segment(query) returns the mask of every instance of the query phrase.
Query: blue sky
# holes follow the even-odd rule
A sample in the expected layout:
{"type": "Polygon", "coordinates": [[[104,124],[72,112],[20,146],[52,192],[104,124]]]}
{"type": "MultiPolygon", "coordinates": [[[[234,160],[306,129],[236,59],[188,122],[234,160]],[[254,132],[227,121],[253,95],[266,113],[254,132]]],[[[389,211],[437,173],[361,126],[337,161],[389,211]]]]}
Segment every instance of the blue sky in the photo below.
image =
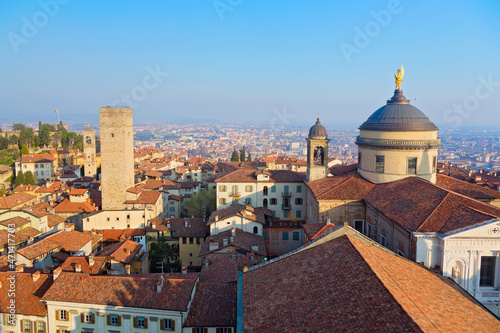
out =
{"type": "Polygon", "coordinates": [[[313,124],[318,112],[324,124],[332,126],[348,123],[360,124],[392,95],[394,88],[393,74],[402,62],[406,70],[402,87],[408,99],[441,126],[492,125],[500,123],[500,52],[500,1],[294,1],[205,0],[109,1],[44,0],[40,1],[2,1],[0,16],[0,60],[2,65],[0,85],[0,122],[34,120],[41,115],[51,115],[57,107],[62,118],[89,117],[96,121],[100,106],[133,104],[135,121],[166,122],[181,118],[211,118],[229,122],[250,122],[306,125],[313,124]],[[149,75],[151,71],[160,71],[159,80],[149,75]],[[386,20],[377,23],[374,13],[386,20]],[[346,46],[355,52],[346,56],[346,46]]]}

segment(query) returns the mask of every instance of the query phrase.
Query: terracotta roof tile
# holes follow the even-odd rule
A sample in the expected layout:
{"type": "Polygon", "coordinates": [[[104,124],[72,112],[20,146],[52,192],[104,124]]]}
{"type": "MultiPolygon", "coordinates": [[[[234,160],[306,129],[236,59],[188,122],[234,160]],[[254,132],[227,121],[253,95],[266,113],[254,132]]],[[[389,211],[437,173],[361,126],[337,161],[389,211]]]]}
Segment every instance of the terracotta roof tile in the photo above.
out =
{"type": "Polygon", "coordinates": [[[163,219],[157,218],[151,220],[151,226],[147,226],[146,229],[147,232],[158,231],[171,231],[173,237],[195,237],[204,238],[209,233],[209,229],[207,223],[201,218],[165,218],[163,219]],[[153,225],[155,226],[153,229],[153,225]]]}
{"type": "Polygon", "coordinates": [[[47,300],[65,302],[95,304],[111,306],[118,306],[175,311],[186,311],[198,274],[182,274],[178,273],[166,274],[161,292],[157,293],[157,286],[160,281],[161,274],[121,276],[110,276],[88,275],[80,273],[71,273],[63,272],[57,279],[42,299],[47,300]]]}
{"type": "Polygon", "coordinates": [[[448,190],[456,192],[475,199],[487,199],[491,200],[496,199],[500,199],[500,192],[474,184],[470,183],[450,177],[445,175],[437,174],[436,176],[437,180],[436,185],[448,190]]]}
{"type": "Polygon", "coordinates": [[[261,207],[254,208],[254,207],[247,205],[240,204],[236,204],[213,212],[212,213],[209,220],[209,224],[215,223],[216,221],[223,220],[230,218],[234,216],[241,216],[253,221],[259,222],[263,224],[266,222],[266,216],[272,217],[271,210],[261,207]]]}
{"type": "Polygon", "coordinates": [[[317,200],[362,200],[375,185],[363,179],[359,175],[355,174],[356,175],[346,175],[334,177],[330,177],[314,181],[307,183],[313,194],[317,200]]]}
{"type": "Polygon", "coordinates": [[[27,219],[19,216],[17,216],[1,221],[0,224],[8,228],[9,224],[13,224],[14,226],[14,228],[18,228],[22,226],[31,223],[27,219]]]}
{"type": "Polygon", "coordinates": [[[26,193],[22,192],[20,193],[16,193],[9,196],[4,197],[0,197],[0,209],[10,209],[14,207],[30,201],[37,198],[36,197],[36,196],[26,193]]]}
{"type": "Polygon", "coordinates": [[[212,236],[207,237],[200,252],[199,257],[203,257],[210,253],[217,252],[225,248],[232,247],[244,250],[244,251],[254,252],[262,256],[267,256],[266,247],[264,237],[254,234],[246,232],[240,229],[234,228],[235,234],[231,243],[232,230],[228,230],[212,236]],[[210,242],[218,242],[218,248],[214,250],[210,250],[210,242]],[[258,246],[258,250],[254,251],[252,250],[252,246],[258,246]],[[224,239],[227,239],[228,245],[224,246],[224,239]]]}
{"type": "Polygon", "coordinates": [[[134,242],[130,240],[126,240],[119,243],[109,245],[103,248],[98,254],[98,256],[112,257],[115,260],[122,263],[128,264],[133,261],[135,255],[139,253],[142,247],[142,245],[138,243],[134,242]]]}

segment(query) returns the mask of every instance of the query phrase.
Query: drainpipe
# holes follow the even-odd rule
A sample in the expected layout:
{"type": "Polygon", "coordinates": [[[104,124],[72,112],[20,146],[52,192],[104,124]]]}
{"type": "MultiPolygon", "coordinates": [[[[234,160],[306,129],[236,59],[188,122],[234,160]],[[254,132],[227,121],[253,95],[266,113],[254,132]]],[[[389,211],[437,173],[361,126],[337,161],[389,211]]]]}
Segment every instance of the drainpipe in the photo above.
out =
{"type": "Polygon", "coordinates": [[[237,305],[236,332],[239,333],[243,333],[243,301],[242,296],[243,298],[242,291],[242,278],[243,272],[239,271],[238,273],[237,294],[237,305]]]}

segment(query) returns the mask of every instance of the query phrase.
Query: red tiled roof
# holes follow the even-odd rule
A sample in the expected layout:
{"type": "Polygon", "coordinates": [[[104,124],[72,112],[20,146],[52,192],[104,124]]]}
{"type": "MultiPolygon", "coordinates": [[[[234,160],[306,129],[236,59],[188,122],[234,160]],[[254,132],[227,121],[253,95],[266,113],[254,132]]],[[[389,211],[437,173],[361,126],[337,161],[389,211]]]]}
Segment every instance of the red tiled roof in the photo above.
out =
{"type": "Polygon", "coordinates": [[[329,173],[333,175],[334,176],[339,176],[353,173],[357,171],[358,164],[356,163],[357,164],[345,165],[336,165],[332,166],[329,170],[329,173]]]}
{"type": "Polygon", "coordinates": [[[195,237],[204,238],[209,231],[207,223],[201,218],[156,218],[151,220],[151,226],[146,226],[146,232],[161,231],[169,231],[172,233],[172,237],[195,237]],[[154,224],[155,228],[152,228],[154,224]],[[170,228],[167,226],[170,225],[170,228]]]}
{"type": "Polygon", "coordinates": [[[169,195],[168,200],[182,201],[180,200],[182,199],[181,196],[175,195],[169,195]]]}
{"type": "Polygon", "coordinates": [[[365,180],[355,173],[354,175],[346,175],[321,179],[307,183],[313,194],[317,200],[362,200],[375,185],[365,180]]]}
{"type": "Polygon", "coordinates": [[[500,322],[489,312],[451,280],[436,274],[419,265],[371,243],[361,237],[341,236],[334,239],[248,271],[243,274],[242,294],[244,331],[261,332],[331,332],[333,327],[335,331],[368,332],[500,332],[500,322]]]}
{"type": "Polygon", "coordinates": [[[200,252],[199,257],[204,257],[210,253],[215,253],[225,248],[229,247],[233,247],[241,249],[245,251],[254,252],[262,256],[267,256],[266,247],[264,237],[255,234],[249,233],[235,227],[235,235],[233,238],[233,242],[231,242],[232,230],[225,231],[218,234],[207,237],[200,252]],[[218,248],[214,250],[210,250],[210,242],[212,241],[218,243],[218,248]],[[259,246],[257,251],[253,251],[251,247],[255,245],[259,246]],[[227,239],[228,245],[224,247],[224,239],[227,239]]]}
{"type": "Polygon", "coordinates": [[[376,185],[365,198],[365,202],[374,207],[384,215],[412,232],[449,232],[484,222],[491,219],[500,217],[500,208],[489,205],[451,191],[446,190],[429,182],[416,177],[410,177],[390,183],[376,185]],[[457,219],[458,214],[467,218],[463,219],[457,219]]]}
{"type": "Polygon", "coordinates": [[[241,204],[237,204],[212,212],[208,224],[216,223],[216,216],[218,221],[224,220],[235,216],[240,216],[253,221],[259,222],[263,224],[266,222],[265,216],[272,216],[271,210],[265,208],[259,207],[255,208],[251,206],[241,204]]]}
{"type": "Polygon", "coordinates": [[[48,154],[26,154],[22,156],[20,160],[21,163],[36,163],[49,162],[53,162],[55,159],[52,155],[48,154]]]}
{"type": "Polygon", "coordinates": [[[34,191],[36,190],[38,186],[36,185],[19,185],[14,189],[14,193],[23,192],[34,191]]]}
{"type": "Polygon", "coordinates": [[[14,310],[16,314],[30,315],[42,317],[47,315],[46,305],[40,301],[40,299],[50,287],[52,284],[53,279],[51,275],[45,274],[40,274],[37,281],[33,281],[33,274],[27,273],[22,273],[0,272],[0,282],[2,286],[0,289],[0,312],[5,313],[9,313],[10,311],[9,304],[12,297],[9,297],[9,290],[10,280],[7,279],[15,274],[15,299],[16,301],[14,310]]]}
{"type": "Polygon", "coordinates": [[[82,195],[86,193],[87,191],[87,189],[75,189],[75,188],[70,190],[69,195],[82,195]]]}
{"type": "Polygon", "coordinates": [[[87,201],[83,202],[70,202],[66,199],[54,208],[55,213],[65,213],[69,212],[74,213],[89,213],[94,211],[97,209],[91,203],[87,201]]]}
{"type": "Polygon", "coordinates": [[[65,222],[66,220],[66,219],[58,215],[49,213],[48,215],[47,213],[47,223],[50,228],[65,222]]]}
{"type": "Polygon", "coordinates": [[[60,231],[46,238],[52,242],[56,243],[64,250],[68,252],[76,252],[80,250],[88,243],[92,241],[93,235],[89,233],[85,233],[77,231],[60,231]]]}
{"type": "Polygon", "coordinates": [[[310,241],[314,240],[322,236],[337,227],[336,225],[332,223],[328,224],[324,223],[308,223],[306,224],[302,224],[302,229],[303,227],[304,232],[308,239],[310,241]]]}
{"type": "Polygon", "coordinates": [[[18,216],[17,216],[1,221],[0,224],[6,227],[9,227],[9,224],[13,224],[14,226],[14,228],[18,228],[31,222],[27,220],[28,219],[18,216]]]}
{"type": "MultiPolygon", "coordinates": [[[[213,181],[217,183],[231,183],[236,182],[253,183],[257,182],[257,176],[256,176],[258,172],[254,170],[243,169],[241,170],[236,170],[228,174],[222,176],[213,181]]],[[[305,182],[305,174],[297,172],[286,170],[266,170],[270,173],[269,182],[305,182]]]]}
{"type": "Polygon", "coordinates": [[[142,245],[138,243],[134,242],[130,240],[125,240],[125,241],[118,243],[106,246],[99,252],[98,256],[112,257],[115,260],[122,263],[128,264],[133,261],[135,255],[139,253],[142,247],[142,245]]]}
{"type": "Polygon", "coordinates": [[[138,198],[135,200],[128,200],[124,203],[129,204],[155,204],[158,200],[161,195],[161,191],[142,191],[138,198]]]}
{"type": "Polygon", "coordinates": [[[20,193],[16,193],[6,197],[0,197],[0,209],[10,209],[14,207],[30,201],[37,198],[36,197],[36,196],[26,193],[22,192],[20,193]]]}
{"type": "Polygon", "coordinates": [[[91,267],[89,264],[89,256],[80,256],[78,257],[68,257],[61,266],[62,271],[67,272],[76,272],[75,268],[77,264],[81,265],[81,273],[90,274],[97,274],[103,267],[105,263],[107,258],[98,256],[94,257],[94,263],[91,267]]]}
{"type": "Polygon", "coordinates": [[[436,185],[445,189],[456,192],[475,199],[487,199],[491,200],[496,199],[500,199],[500,192],[474,184],[443,175],[437,173],[436,178],[437,178],[436,185]]]}
{"type": "Polygon", "coordinates": [[[162,310],[179,311],[186,311],[198,274],[183,274],[177,273],[165,274],[165,278],[161,292],[157,293],[157,286],[160,281],[161,274],[118,276],[110,276],[88,275],[80,273],[71,273],[63,272],[57,279],[42,299],[46,300],[64,302],[93,304],[162,310]]]}

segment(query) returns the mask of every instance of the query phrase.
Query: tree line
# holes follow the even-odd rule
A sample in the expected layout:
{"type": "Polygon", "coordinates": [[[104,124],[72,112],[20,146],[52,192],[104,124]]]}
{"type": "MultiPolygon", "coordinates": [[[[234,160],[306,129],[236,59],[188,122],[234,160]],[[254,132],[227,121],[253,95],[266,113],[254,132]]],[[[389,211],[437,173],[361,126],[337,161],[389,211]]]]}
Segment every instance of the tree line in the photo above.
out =
{"type": "Polygon", "coordinates": [[[61,121],[58,127],[51,124],[43,123],[40,120],[38,128],[38,136],[33,129],[21,123],[16,123],[11,126],[14,131],[20,131],[19,136],[13,134],[8,137],[0,136],[0,150],[8,149],[10,146],[17,145],[21,150],[24,144],[27,148],[34,147],[44,148],[52,146],[54,149],[61,145],[63,149],[77,149],[81,151],[83,150],[83,137],[74,132],[68,132],[61,121]]]}

